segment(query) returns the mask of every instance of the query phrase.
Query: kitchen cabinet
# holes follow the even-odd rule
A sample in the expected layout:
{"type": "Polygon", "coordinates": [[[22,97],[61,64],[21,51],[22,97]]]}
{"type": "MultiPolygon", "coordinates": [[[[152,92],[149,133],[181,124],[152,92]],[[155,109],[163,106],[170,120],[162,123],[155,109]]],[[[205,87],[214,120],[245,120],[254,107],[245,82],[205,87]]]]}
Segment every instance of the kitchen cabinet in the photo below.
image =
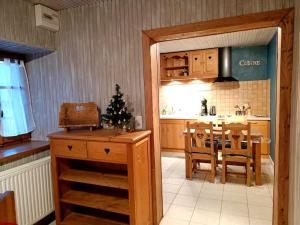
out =
{"type": "Polygon", "coordinates": [[[160,58],[160,62],[161,80],[163,81],[178,80],[201,79],[218,78],[218,48],[210,49],[192,51],[188,51],[172,53],[167,53],[161,54],[160,58]]]}
{"type": "Polygon", "coordinates": [[[217,78],[218,76],[218,49],[209,49],[205,50],[191,51],[189,54],[189,60],[190,64],[189,69],[189,76],[192,78],[206,79],[209,78],[217,78]]]}
{"type": "MultiPolygon", "coordinates": [[[[198,120],[176,119],[160,119],[160,131],[161,149],[171,151],[184,151],[185,145],[183,132],[186,128],[187,122],[193,123],[198,120]]],[[[261,154],[265,155],[270,155],[270,121],[264,120],[250,120],[252,132],[256,132],[263,135],[262,140],[261,154]]]]}
{"type": "Polygon", "coordinates": [[[262,138],[261,153],[263,155],[269,155],[270,153],[270,121],[260,121],[262,120],[256,121],[254,120],[249,122],[251,122],[251,128],[252,132],[255,132],[260,133],[264,136],[262,138]]]}
{"type": "Polygon", "coordinates": [[[160,131],[161,147],[163,150],[184,151],[185,145],[184,135],[183,133],[185,129],[185,120],[175,119],[161,119],[160,122],[161,129],[160,131]]]}

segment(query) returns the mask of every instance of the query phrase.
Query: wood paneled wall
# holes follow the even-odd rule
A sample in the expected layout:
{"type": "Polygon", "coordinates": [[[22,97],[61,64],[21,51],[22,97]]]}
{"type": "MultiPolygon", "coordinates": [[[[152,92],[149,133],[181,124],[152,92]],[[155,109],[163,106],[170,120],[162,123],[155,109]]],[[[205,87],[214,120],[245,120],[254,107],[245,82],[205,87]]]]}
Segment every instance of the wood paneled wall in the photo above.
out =
{"type": "Polygon", "coordinates": [[[15,42],[21,44],[28,45],[34,47],[51,49],[55,49],[55,33],[44,29],[38,28],[35,25],[35,15],[34,8],[32,4],[26,1],[22,0],[0,0],[0,39],[15,42]]]}
{"type": "Polygon", "coordinates": [[[294,51],[294,64],[292,94],[292,102],[291,125],[290,144],[291,148],[290,153],[290,187],[289,202],[289,223],[292,225],[296,225],[300,224],[300,216],[299,212],[300,206],[300,153],[299,149],[300,143],[300,127],[299,123],[300,119],[300,0],[295,0],[295,18],[294,51]]]}
{"type": "Polygon", "coordinates": [[[57,129],[57,122],[59,106],[64,101],[96,101],[104,112],[113,91],[115,83],[119,83],[136,115],[144,115],[145,101],[144,103],[142,52],[142,30],[214,19],[282,8],[292,7],[294,0],[181,0],[106,0],[94,6],[85,6],[61,11],[61,27],[56,37],[56,43],[57,51],[47,56],[27,62],[34,113],[37,129],[33,135],[35,139],[45,139],[48,133],[57,129]]]}

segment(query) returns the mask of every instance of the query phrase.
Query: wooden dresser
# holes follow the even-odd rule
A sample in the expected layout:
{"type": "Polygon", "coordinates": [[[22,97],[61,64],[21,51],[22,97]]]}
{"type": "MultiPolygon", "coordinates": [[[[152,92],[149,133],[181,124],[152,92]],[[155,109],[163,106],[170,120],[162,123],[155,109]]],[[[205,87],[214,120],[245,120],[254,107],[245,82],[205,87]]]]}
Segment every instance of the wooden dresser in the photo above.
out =
{"type": "Polygon", "coordinates": [[[82,131],[58,132],[49,135],[50,140],[52,163],[52,171],[54,194],[56,221],[57,225],[63,224],[90,225],[119,225],[123,224],[138,225],[152,225],[151,181],[150,148],[150,131],[140,131],[126,134],[118,135],[112,130],[101,129],[93,131],[82,131]]]}

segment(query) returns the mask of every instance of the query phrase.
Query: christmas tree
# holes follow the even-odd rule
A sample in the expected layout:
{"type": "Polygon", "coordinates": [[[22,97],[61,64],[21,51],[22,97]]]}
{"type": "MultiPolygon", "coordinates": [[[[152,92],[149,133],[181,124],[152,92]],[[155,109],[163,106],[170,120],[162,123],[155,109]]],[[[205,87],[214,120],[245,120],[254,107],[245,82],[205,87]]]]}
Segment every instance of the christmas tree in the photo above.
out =
{"type": "Polygon", "coordinates": [[[115,127],[122,128],[126,128],[129,123],[132,116],[130,112],[128,112],[128,111],[125,100],[123,98],[123,93],[120,92],[120,87],[117,83],[115,89],[116,90],[116,94],[112,96],[112,98],[109,105],[106,110],[107,112],[106,119],[110,125],[112,125],[115,127]]]}

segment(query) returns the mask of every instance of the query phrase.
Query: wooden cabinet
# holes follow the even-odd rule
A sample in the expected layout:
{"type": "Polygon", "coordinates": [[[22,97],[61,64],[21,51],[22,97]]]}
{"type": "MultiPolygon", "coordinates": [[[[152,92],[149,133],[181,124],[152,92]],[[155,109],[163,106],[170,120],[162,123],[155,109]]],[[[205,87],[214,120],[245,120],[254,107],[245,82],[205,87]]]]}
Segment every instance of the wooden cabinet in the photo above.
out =
{"type": "Polygon", "coordinates": [[[112,130],[107,130],[103,129],[92,131],[81,131],[61,132],[55,133],[50,135],[51,156],[56,220],[56,225],[90,225],[98,224],[121,225],[127,224],[134,225],[153,225],[152,210],[151,181],[150,148],[150,131],[142,131],[119,135],[112,130]]]}
{"type": "Polygon", "coordinates": [[[265,155],[269,155],[270,153],[270,122],[268,121],[250,121],[251,125],[251,129],[253,133],[254,132],[260,133],[263,135],[262,140],[261,150],[261,154],[265,155]]]}
{"type": "Polygon", "coordinates": [[[192,78],[206,79],[207,78],[217,78],[218,76],[218,49],[209,49],[205,50],[191,51],[189,54],[189,60],[190,64],[189,69],[189,76],[192,78]]]}
{"type": "Polygon", "coordinates": [[[160,64],[161,72],[161,80],[169,80],[184,79],[187,75],[188,77],[189,59],[189,53],[187,52],[175,52],[177,53],[173,53],[161,54],[161,60],[160,64]]]}
{"type": "Polygon", "coordinates": [[[218,75],[218,50],[216,47],[215,49],[211,49],[192,51],[179,52],[173,53],[169,53],[161,54],[160,66],[161,72],[161,81],[178,80],[199,79],[203,79],[216,78],[218,75]]]}
{"type": "MultiPolygon", "coordinates": [[[[192,123],[198,121],[196,120],[174,119],[160,119],[160,133],[161,149],[171,151],[184,151],[185,145],[183,132],[186,128],[186,123],[188,122],[192,123]]],[[[259,121],[261,120],[256,121],[250,120],[252,132],[256,132],[263,135],[262,140],[262,146],[261,151],[263,155],[270,155],[270,121],[259,121]]]]}
{"type": "Polygon", "coordinates": [[[186,124],[185,120],[169,119],[161,119],[160,122],[161,129],[160,133],[161,139],[161,147],[162,149],[171,150],[183,151],[185,147],[185,143],[184,136],[183,132],[184,132],[186,125],[184,124],[186,124]]]}

